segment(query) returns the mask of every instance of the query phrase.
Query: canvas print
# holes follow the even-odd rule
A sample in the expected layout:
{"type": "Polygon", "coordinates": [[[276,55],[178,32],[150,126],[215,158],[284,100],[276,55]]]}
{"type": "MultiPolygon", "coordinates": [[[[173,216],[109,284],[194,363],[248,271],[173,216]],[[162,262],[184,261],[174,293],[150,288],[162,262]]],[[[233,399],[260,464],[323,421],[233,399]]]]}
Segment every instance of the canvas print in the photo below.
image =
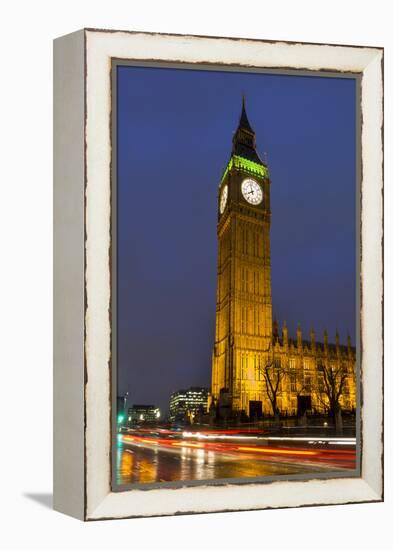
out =
{"type": "Polygon", "coordinates": [[[113,490],[153,486],[358,475],[359,447],[358,350],[359,346],[358,275],[358,82],[355,76],[347,75],[237,71],[203,67],[140,66],[124,63],[113,64],[113,195],[115,199],[112,231],[115,236],[113,271],[113,380],[115,396],[113,407],[113,490]]]}

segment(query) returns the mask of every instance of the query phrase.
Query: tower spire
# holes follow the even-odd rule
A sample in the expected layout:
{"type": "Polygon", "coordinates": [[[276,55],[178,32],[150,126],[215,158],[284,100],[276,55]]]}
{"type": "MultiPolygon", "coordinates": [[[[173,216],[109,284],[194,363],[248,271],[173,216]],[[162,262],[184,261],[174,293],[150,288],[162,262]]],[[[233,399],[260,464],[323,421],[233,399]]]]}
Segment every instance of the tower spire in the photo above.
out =
{"type": "Polygon", "coordinates": [[[243,92],[242,99],[242,109],[239,124],[238,129],[243,129],[255,135],[255,133],[250,124],[248,118],[246,111],[246,104],[245,95],[243,92]]]}
{"type": "Polygon", "coordinates": [[[246,101],[243,93],[242,100],[242,107],[238,126],[233,137],[233,142],[232,153],[234,154],[261,165],[263,164],[256,150],[256,136],[254,131],[250,124],[246,110],[246,101]]]}

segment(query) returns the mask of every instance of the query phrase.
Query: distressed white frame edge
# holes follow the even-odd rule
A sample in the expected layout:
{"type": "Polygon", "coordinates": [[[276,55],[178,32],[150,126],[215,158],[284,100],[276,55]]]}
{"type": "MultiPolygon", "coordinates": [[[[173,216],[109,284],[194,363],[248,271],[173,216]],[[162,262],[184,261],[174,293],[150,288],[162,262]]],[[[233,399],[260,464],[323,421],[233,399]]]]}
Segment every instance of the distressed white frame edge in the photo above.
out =
{"type": "Polygon", "coordinates": [[[86,424],[86,502],[85,519],[112,518],[253,509],[353,502],[378,501],[383,498],[382,343],[382,191],[383,187],[382,158],[383,93],[382,86],[382,50],[378,48],[277,43],[233,39],[86,30],[86,156],[86,287],[87,305],[85,321],[86,338],[85,342],[87,379],[85,390],[86,424]],[[185,487],[180,489],[133,490],[116,493],[111,492],[110,437],[110,322],[109,314],[110,294],[109,254],[110,238],[110,78],[111,58],[162,60],[175,62],[231,64],[259,67],[276,67],[362,72],[362,121],[362,253],[361,262],[363,303],[362,308],[362,358],[363,393],[362,422],[363,445],[361,478],[297,481],[279,481],[266,484],[185,487]]]}
{"type": "Polygon", "coordinates": [[[54,197],[53,207],[54,223],[53,246],[54,261],[53,362],[53,485],[54,493],[53,506],[57,510],[80,519],[85,519],[84,400],[84,334],[85,250],[84,227],[85,113],[84,30],[54,40],[54,65],[53,70],[54,98],[53,105],[54,125],[53,129],[54,139],[53,157],[54,197]]]}

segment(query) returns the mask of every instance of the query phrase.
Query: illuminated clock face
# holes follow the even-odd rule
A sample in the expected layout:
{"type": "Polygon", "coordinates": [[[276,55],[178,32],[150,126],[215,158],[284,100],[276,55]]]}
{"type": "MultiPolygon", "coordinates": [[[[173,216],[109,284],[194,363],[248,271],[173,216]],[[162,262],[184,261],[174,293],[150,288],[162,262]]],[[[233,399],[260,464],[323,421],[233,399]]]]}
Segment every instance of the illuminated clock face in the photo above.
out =
{"type": "Polygon", "coordinates": [[[253,179],[248,178],[243,180],[241,185],[241,189],[243,196],[246,200],[248,202],[253,205],[258,205],[262,202],[263,194],[261,186],[253,179]]]}
{"type": "Polygon", "coordinates": [[[226,206],[228,195],[228,187],[229,186],[225,185],[221,193],[220,202],[220,213],[222,214],[224,211],[226,206]]]}

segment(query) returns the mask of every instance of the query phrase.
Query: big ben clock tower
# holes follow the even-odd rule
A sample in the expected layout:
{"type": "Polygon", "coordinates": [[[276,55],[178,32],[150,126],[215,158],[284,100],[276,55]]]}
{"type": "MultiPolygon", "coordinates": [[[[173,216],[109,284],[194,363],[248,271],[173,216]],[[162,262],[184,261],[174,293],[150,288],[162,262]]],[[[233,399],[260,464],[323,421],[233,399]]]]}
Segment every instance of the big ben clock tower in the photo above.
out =
{"type": "Polygon", "coordinates": [[[269,359],[272,340],[272,316],[270,238],[270,182],[267,166],[261,160],[257,152],[255,134],[248,120],[243,99],[240,121],[233,138],[232,153],[221,180],[218,193],[218,263],[216,317],[216,330],[212,370],[212,401],[236,414],[242,411],[252,417],[259,417],[262,413],[263,390],[262,367],[269,359]]]}

